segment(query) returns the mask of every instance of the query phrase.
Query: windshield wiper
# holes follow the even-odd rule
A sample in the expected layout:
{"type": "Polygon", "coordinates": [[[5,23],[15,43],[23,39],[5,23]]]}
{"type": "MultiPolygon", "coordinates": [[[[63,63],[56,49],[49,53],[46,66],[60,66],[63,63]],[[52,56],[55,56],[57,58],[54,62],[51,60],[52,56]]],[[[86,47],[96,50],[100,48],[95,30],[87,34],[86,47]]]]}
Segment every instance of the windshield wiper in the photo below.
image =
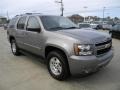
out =
{"type": "Polygon", "coordinates": [[[67,27],[69,28],[64,28],[67,29],[79,29],[79,27],[67,27]]]}
{"type": "Polygon", "coordinates": [[[80,29],[77,27],[67,27],[69,28],[61,27],[52,27],[48,29],[50,30],[54,30],[52,31],[57,30],[70,29],[80,29]]]}
{"type": "Polygon", "coordinates": [[[65,28],[62,27],[52,27],[48,29],[52,30],[60,30],[65,28]]]}

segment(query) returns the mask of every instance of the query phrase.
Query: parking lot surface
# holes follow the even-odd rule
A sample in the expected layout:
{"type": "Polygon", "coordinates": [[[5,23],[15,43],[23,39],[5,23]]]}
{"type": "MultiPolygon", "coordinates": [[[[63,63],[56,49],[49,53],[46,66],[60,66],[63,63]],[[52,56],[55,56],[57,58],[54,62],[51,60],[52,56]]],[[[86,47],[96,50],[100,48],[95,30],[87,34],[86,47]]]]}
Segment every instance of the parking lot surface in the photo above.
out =
{"type": "Polygon", "coordinates": [[[114,51],[115,53],[114,57],[107,67],[104,68],[100,71],[89,76],[80,78],[81,77],[71,77],[65,81],[58,81],[52,78],[49,74],[47,70],[46,66],[41,59],[32,55],[27,54],[29,55],[14,56],[11,52],[10,45],[8,42],[6,32],[5,30],[0,29],[0,90],[120,90],[120,40],[114,39],[113,40],[114,51]]]}

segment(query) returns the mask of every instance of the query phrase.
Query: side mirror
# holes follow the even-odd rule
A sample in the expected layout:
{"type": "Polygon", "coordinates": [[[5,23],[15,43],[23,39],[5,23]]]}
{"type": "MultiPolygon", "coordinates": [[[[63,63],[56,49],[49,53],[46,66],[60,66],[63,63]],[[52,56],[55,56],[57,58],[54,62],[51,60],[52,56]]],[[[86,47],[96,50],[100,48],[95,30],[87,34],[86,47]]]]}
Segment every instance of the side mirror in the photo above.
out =
{"type": "Polygon", "coordinates": [[[27,29],[29,31],[40,33],[41,29],[40,27],[32,27],[28,26],[27,29]]]}

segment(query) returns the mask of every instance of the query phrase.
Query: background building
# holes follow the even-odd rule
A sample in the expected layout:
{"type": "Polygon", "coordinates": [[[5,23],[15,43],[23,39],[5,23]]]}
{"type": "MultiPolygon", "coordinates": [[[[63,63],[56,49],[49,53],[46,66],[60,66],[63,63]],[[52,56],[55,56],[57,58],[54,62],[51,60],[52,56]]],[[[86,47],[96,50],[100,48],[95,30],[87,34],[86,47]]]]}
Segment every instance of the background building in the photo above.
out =
{"type": "Polygon", "coordinates": [[[1,26],[7,23],[7,18],[2,16],[0,16],[0,26],[1,26]]]}

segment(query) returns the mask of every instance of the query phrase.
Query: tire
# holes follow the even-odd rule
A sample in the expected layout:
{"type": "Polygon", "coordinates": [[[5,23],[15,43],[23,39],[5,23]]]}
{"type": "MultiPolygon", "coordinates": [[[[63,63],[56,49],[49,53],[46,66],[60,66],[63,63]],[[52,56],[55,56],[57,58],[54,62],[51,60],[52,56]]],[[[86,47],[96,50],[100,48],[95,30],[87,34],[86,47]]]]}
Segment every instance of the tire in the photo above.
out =
{"type": "Polygon", "coordinates": [[[61,51],[57,50],[55,51],[53,51],[48,54],[47,59],[47,67],[50,74],[53,78],[62,81],[60,80],[64,80],[68,78],[69,74],[68,63],[67,64],[65,56],[61,51]]]}
{"type": "Polygon", "coordinates": [[[11,41],[11,50],[13,54],[13,55],[18,56],[20,55],[19,49],[17,45],[15,40],[13,38],[11,41]]]}

